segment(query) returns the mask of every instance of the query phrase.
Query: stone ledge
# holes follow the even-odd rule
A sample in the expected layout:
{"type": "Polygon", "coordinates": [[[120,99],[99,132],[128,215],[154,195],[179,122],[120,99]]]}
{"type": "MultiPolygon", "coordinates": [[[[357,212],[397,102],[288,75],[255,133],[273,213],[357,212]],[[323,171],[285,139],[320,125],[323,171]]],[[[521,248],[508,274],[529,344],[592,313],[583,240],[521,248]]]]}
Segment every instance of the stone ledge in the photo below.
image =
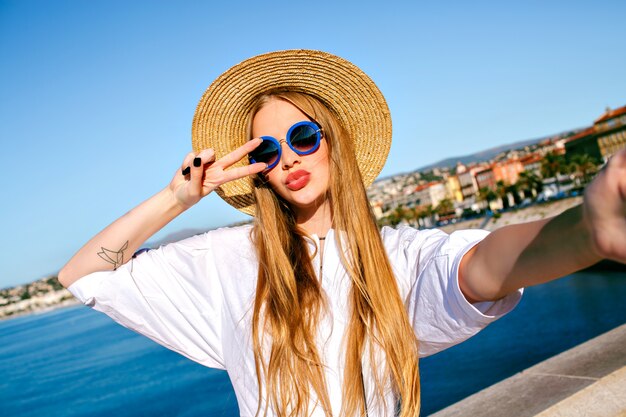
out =
{"type": "Polygon", "coordinates": [[[432,415],[432,417],[456,417],[469,416],[492,417],[510,416],[521,417],[532,417],[556,407],[554,412],[561,410],[573,410],[567,406],[571,398],[573,405],[582,400],[586,405],[586,414],[541,414],[541,417],[555,416],[603,416],[626,415],[626,404],[615,401],[613,403],[595,395],[602,386],[609,386],[616,392],[626,393],[626,325],[622,325],[604,334],[540,363],[477,393],[432,415]],[[611,403],[618,411],[612,414],[603,413],[605,405],[611,403]],[[591,410],[597,410],[598,414],[592,414],[591,410]]]}
{"type": "Polygon", "coordinates": [[[589,386],[540,413],[535,417],[619,417],[626,416],[626,367],[624,367],[606,376],[589,386]]]}

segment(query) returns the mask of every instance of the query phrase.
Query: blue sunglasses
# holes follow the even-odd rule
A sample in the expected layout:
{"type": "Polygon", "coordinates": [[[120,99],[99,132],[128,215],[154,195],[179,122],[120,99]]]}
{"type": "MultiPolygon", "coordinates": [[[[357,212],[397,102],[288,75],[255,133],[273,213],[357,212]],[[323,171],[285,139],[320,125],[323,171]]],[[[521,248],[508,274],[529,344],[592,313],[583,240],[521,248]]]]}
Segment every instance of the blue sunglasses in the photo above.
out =
{"type": "MultiPolygon", "coordinates": [[[[322,136],[322,129],[316,123],[309,121],[304,121],[296,123],[290,127],[284,140],[293,151],[299,155],[307,155],[316,151],[319,147],[322,136]]],[[[282,141],[270,136],[261,136],[263,142],[248,155],[250,163],[266,163],[268,170],[276,166],[280,160],[282,155],[281,144],[282,141]]]]}

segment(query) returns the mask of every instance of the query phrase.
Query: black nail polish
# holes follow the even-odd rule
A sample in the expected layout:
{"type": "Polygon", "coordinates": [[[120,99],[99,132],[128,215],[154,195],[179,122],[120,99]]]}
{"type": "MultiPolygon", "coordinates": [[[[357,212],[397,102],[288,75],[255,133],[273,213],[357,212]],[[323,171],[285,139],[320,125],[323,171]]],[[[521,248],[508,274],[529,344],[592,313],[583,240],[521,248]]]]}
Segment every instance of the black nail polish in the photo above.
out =
{"type": "Polygon", "coordinates": [[[201,162],[201,158],[197,157],[193,160],[193,163],[194,167],[200,167],[202,160],[201,162]]]}
{"type": "Polygon", "coordinates": [[[182,175],[184,176],[189,174],[190,172],[190,167],[188,166],[182,170],[182,175]]]}

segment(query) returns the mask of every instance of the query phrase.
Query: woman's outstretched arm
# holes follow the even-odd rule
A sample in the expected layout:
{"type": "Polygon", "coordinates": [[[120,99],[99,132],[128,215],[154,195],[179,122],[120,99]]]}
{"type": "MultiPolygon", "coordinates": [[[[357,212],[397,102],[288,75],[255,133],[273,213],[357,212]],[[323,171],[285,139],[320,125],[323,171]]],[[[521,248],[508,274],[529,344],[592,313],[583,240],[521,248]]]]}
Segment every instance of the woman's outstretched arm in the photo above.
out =
{"type": "Polygon", "coordinates": [[[255,139],[216,161],[213,150],[208,149],[197,154],[191,153],[186,156],[181,167],[176,173],[168,186],[121,217],[105,228],[82,247],[61,270],[58,275],[59,282],[66,287],[87,274],[98,271],[113,270],[130,260],[134,252],[148,239],[176,217],[223,183],[239,178],[261,172],[267,166],[262,163],[226,170],[230,166],[238,161],[261,143],[261,139],[255,139]],[[184,175],[182,170],[187,167],[191,167],[184,175]]]}
{"type": "Polygon", "coordinates": [[[503,227],[493,232],[468,252],[461,261],[459,276],[460,287],[465,296],[472,302],[498,299],[520,288],[547,282],[592,265],[604,258],[626,263],[626,149],[615,155],[587,188],[583,203],[552,218],[521,224],[503,227]]]}

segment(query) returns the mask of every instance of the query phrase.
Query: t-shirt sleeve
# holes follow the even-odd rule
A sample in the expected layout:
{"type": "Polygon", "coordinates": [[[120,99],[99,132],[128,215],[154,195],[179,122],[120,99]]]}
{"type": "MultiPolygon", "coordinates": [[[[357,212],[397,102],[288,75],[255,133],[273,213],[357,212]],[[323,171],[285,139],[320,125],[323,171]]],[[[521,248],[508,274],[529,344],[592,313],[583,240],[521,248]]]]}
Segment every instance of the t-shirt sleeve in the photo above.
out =
{"type": "Polygon", "coordinates": [[[107,315],[120,324],[155,341],[164,346],[208,367],[224,369],[224,365],[221,341],[222,307],[223,296],[213,258],[208,234],[202,234],[142,253],[114,271],[95,272],[81,278],[68,287],[69,291],[84,304],[107,315]]]}
{"type": "Polygon", "coordinates": [[[420,231],[408,227],[396,230],[388,229],[383,235],[405,304],[409,318],[418,338],[420,349],[420,356],[428,356],[464,341],[477,333],[489,324],[511,311],[521,299],[522,289],[494,302],[469,303],[460,290],[458,279],[458,270],[462,257],[475,245],[490,233],[483,230],[460,230],[449,234],[437,229],[420,231]]]}

